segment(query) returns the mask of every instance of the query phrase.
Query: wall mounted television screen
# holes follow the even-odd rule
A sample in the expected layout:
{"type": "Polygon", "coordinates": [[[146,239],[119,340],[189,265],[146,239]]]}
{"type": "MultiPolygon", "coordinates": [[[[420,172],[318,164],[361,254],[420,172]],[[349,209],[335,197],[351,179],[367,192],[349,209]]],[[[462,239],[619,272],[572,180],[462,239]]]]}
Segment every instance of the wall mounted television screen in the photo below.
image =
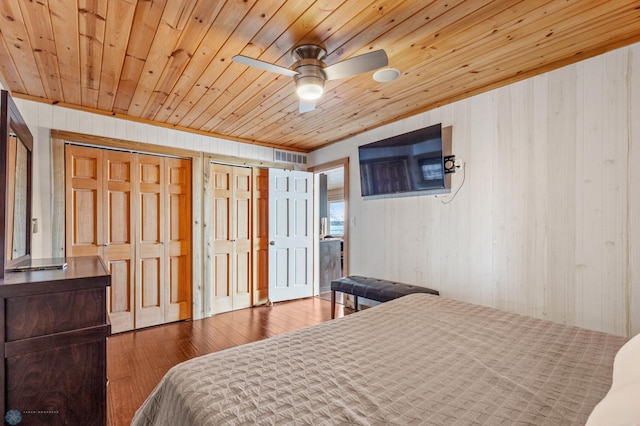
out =
{"type": "Polygon", "coordinates": [[[451,127],[442,128],[441,124],[431,126],[371,143],[359,147],[359,160],[362,196],[369,198],[380,198],[394,196],[450,193],[450,176],[445,171],[444,157],[451,155],[451,127]]]}

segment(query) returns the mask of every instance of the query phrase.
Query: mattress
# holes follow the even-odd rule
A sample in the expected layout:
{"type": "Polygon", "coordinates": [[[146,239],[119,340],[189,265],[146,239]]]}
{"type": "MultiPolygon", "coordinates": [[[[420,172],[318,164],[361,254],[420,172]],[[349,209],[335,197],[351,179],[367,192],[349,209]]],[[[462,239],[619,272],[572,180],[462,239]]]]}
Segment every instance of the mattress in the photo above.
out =
{"type": "Polygon", "coordinates": [[[541,320],[427,294],[413,294],[319,325],[199,357],[177,365],[169,371],[135,414],[132,425],[238,425],[242,424],[351,425],[515,425],[583,425],[593,408],[605,395],[611,384],[612,366],[616,351],[626,342],[625,338],[541,320]]]}

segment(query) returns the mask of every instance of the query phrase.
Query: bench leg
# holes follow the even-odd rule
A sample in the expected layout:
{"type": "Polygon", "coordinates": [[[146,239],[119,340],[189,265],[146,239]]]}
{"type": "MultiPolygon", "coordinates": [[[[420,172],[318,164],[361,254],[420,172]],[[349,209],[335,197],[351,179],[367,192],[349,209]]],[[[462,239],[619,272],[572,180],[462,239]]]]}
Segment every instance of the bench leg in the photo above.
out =
{"type": "Polygon", "coordinates": [[[358,296],[354,295],[354,309],[357,313],[358,309],[358,296]]]}
{"type": "Polygon", "coordinates": [[[331,319],[334,319],[335,317],[335,300],[336,292],[337,291],[333,290],[331,292],[331,319]]]}

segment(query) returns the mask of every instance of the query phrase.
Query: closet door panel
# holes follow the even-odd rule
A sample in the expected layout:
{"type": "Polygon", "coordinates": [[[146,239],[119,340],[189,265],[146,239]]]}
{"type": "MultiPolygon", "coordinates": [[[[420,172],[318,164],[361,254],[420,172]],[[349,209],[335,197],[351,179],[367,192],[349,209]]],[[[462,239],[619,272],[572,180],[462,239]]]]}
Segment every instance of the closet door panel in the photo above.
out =
{"type": "MultiPolygon", "coordinates": [[[[235,296],[238,299],[246,299],[244,300],[236,300],[236,305],[243,305],[247,303],[246,298],[250,297],[251,275],[250,254],[246,252],[244,253],[236,253],[236,273],[235,296]]],[[[236,309],[242,309],[241,307],[236,309]]]]}
{"type": "Polygon", "coordinates": [[[236,167],[234,170],[234,179],[235,185],[233,193],[234,201],[234,220],[232,221],[234,228],[233,232],[235,241],[235,249],[234,253],[235,259],[235,281],[233,299],[233,309],[242,309],[251,306],[252,265],[251,260],[251,256],[252,246],[251,242],[252,224],[252,169],[248,168],[236,167]]]}
{"type": "Polygon", "coordinates": [[[268,192],[269,182],[268,169],[253,169],[253,200],[252,205],[253,227],[252,231],[253,237],[253,269],[252,274],[254,294],[253,297],[253,306],[266,303],[268,299],[268,244],[269,240],[268,219],[268,206],[269,196],[268,192]]]}
{"type": "Polygon", "coordinates": [[[141,216],[140,220],[141,236],[141,242],[154,244],[161,242],[161,231],[160,217],[162,208],[161,203],[162,194],[159,192],[150,192],[153,191],[159,191],[159,188],[154,188],[147,184],[145,189],[141,189],[140,198],[140,204],[141,216]]]}
{"type": "Polygon", "coordinates": [[[161,306],[160,277],[161,269],[159,259],[155,258],[148,259],[141,260],[141,280],[142,284],[141,289],[141,304],[142,308],[156,308],[161,306]]]}
{"type": "Polygon", "coordinates": [[[191,284],[192,280],[191,271],[191,213],[190,209],[191,201],[191,162],[183,159],[165,158],[167,180],[168,214],[167,220],[168,230],[168,260],[167,264],[168,268],[167,275],[165,321],[176,321],[191,317],[191,284]]]}
{"type": "MultiPolygon", "coordinates": [[[[189,305],[190,299],[190,286],[185,284],[184,272],[190,269],[190,256],[171,256],[169,262],[169,274],[171,283],[175,283],[178,285],[171,285],[168,299],[169,305],[184,304],[189,305]]],[[[188,312],[188,305],[186,309],[188,312]]]]}
{"type": "MultiPolygon", "coordinates": [[[[117,285],[112,284],[112,289],[108,290],[108,309],[112,317],[115,313],[126,312],[130,312],[132,308],[130,302],[132,301],[128,295],[131,289],[129,277],[131,273],[130,262],[124,261],[113,261],[108,264],[113,283],[113,281],[117,281],[117,285]]],[[[113,319],[112,322],[112,331],[117,332],[113,330],[113,319]]]]}
{"type": "Polygon", "coordinates": [[[132,265],[134,257],[134,242],[133,199],[135,164],[135,155],[127,152],[103,151],[105,162],[104,170],[105,174],[104,204],[106,207],[104,259],[112,273],[112,285],[108,290],[108,299],[111,324],[114,333],[130,330],[134,329],[134,269],[132,265]]]}
{"type": "Polygon", "coordinates": [[[232,306],[231,301],[231,289],[230,285],[232,281],[231,255],[226,253],[219,253],[214,256],[214,275],[213,279],[214,291],[214,301],[218,307],[217,313],[221,311],[222,309],[231,310],[232,306]]]}
{"type": "Polygon", "coordinates": [[[136,328],[164,323],[165,296],[162,290],[165,282],[165,216],[165,196],[163,187],[164,177],[164,157],[138,154],[138,180],[137,184],[138,204],[138,215],[137,228],[139,229],[138,236],[136,282],[136,328]]]}
{"type": "Polygon", "coordinates": [[[76,188],[73,192],[72,201],[76,210],[73,225],[73,246],[78,250],[84,249],[95,250],[98,245],[99,235],[97,214],[99,201],[98,202],[99,195],[97,189],[87,188],[76,188]]]}

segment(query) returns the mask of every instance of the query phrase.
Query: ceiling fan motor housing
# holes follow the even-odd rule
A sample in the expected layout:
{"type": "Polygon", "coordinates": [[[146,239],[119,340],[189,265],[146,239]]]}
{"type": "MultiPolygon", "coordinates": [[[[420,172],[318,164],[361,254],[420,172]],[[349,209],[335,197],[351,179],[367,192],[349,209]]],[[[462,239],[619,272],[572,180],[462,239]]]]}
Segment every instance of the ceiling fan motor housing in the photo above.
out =
{"type": "Polygon", "coordinates": [[[301,45],[296,47],[292,49],[291,54],[293,61],[296,62],[305,59],[315,59],[320,61],[325,59],[326,54],[326,50],[320,46],[307,44],[309,45],[301,45]]]}
{"type": "Polygon", "coordinates": [[[323,65],[321,61],[313,59],[304,59],[297,62],[294,65],[293,69],[299,73],[293,77],[298,87],[301,84],[314,84],[323,86],[326,78],[324,72],[322,71],[323,65]]]}

